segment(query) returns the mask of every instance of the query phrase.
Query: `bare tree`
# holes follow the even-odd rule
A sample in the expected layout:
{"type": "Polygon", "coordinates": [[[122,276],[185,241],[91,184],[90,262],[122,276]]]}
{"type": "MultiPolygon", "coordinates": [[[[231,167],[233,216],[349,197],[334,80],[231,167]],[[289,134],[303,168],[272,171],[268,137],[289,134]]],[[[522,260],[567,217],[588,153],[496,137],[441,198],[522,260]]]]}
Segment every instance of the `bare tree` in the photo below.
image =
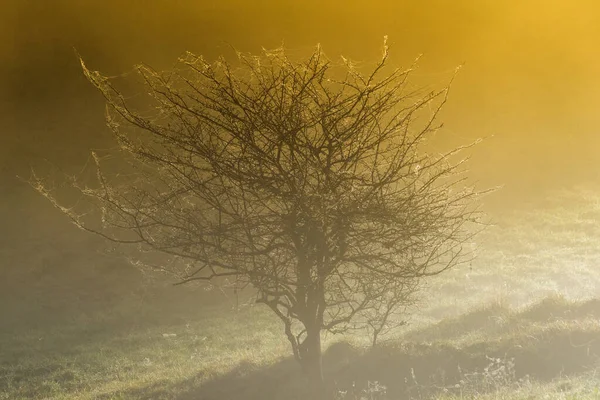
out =
{"type": "Polygon", "coordinates": [[[77,180],[70,181],[87,200],[68,208],[46,181],[33,174],[32,185],[81,227],[118,243],[128,243],[167,256],[160,268],[177,275],[181,283],[227,277],[257,289],[257,301],[269,307],[281,320],[294,355],[308,375],[321,382],[321,332],[341,332],[360,324],[372,326],[377,335],[387,326],[392,315],[407,304],[422,278],[436,275],[470,258],[467,246],[474,232],[470,225],[480,218],[476,205],[477,192],[466,184],[460,147],[444,154],[427,154],[422,143],[441,127],[436,118],[447,98],[448,87],[428,92],[411,89],[408,79],[413,69],[389,69],[386,45],[382,57],[367,74],[345,59],[337,64],[326,58],[320,47],[302,61],[295,61],[282,50],[264,51],[258,56],[240,54],[235,66],[222,58],[212,64],[188,52],[170,72],[158,72],[143,64],[134,69],[148,97],[126,97],[113,80],[82,65],[85,75],[107,100],[107,123],[119,144],[120,160],[127,160],[128,169],[107,167],[105,158],[94,152],[98,182],[90,187],[77,180]]]}

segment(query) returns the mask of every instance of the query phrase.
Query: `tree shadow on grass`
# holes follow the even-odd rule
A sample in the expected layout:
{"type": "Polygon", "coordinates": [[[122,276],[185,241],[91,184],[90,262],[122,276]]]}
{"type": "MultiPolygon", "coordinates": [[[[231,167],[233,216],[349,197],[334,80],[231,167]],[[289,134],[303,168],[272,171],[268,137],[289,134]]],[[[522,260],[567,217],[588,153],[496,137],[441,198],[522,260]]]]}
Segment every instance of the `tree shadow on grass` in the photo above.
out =
{"type": "MultiPolygon", "coordinates": [[[[352,392],[345,399],[360,398],[359,393],[367,388],[369,382],[378,382],[386,387],[386,398],[426,398],[442,390],[451,391],[464,384],[465,376],[477,372],[478,382],[477,392],[482,393],[500,385],[525,379],[545,382],[568,375],[577,375],[597,366],[600,349],[600,326],[571,324],[562,328],[541,329],[533,336],[527,331],[480,340],[461,346],[451,342],[438,341],[432,344],[420,344],[413,342],[384,346],[366,351],[359,351],[344,343],[333,344],[324,354],[324,372],[331,399],[343,392],[352,392]],[[511,360],[500,376],[488,373],[490,365],[500,360],[511,360]]],[[[148,387],[125,394],[124,398],[142,398],[146,399],[169,398],[181,400],[223,400],[308,399],[312,392],[308,382],[303,378],[294,359],[288,358],[266,367],[257,366],[249,362],[243,362],[227,374],[212,378],[199,376],[162,389],[148,387]]],[[[532,318],[538,321],[557,315],[598,315],[600,304],[595,302],[574,305],[569,312],[561,302],[546,303],[522,312],[520,322],[525,323],[532,318]]],[[[481,322],[476,316],[486,319],[490,316],[480,312],[476,315],[465,315],[463,320],[452,325],[453,336],[460,325],[466,335],[472,329],[481,329],[481,322]]],[[[492,368],[502,368],[501,363],[492,368]]]]}

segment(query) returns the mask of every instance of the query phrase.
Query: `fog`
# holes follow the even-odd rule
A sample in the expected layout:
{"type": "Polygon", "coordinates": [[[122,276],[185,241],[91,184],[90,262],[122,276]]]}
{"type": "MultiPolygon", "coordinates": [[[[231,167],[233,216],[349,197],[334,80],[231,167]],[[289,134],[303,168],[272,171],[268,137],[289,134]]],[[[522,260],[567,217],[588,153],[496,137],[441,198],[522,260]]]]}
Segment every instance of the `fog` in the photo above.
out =
{"type": "Polygon", "coordinates": [[[74,50],[79,52],[91,68],[109,75],[128,72],[134,64],[144,62],[158,69],[168,68],[186,49],[211,59],[221,54],[231,54],[230,45],[245,52],[284,45],[291,50],[305,50],[320,42],[330,58],[342,54],[354,60],[370,61],[379,55],[383,35],[389,35],[394,64],[406,65],[419,54],[424,53],[417,75],[430,85],[446,81],[456,66],[464,64],[453,90],[444,118],[448,140],[462,142],[479,137],[490,137],[475,156],[473,173],[489,182],[505,185],[504,196],[515,193],[533,195],[538,191],[596,178],[595,156],[599,79],[596,72],[600,62],[594,50],[598,34],[598,7],[594,1],[562,2],[460,2],[437,1],[425,8],[414,2],[376,2],[367,7],[358,2],[300,3],[240,2],[155,2],[150,6],[141,3],[48,1],[10,1],[3,4],[1,63],[3,175],[9,180],[35,160],[45,157],[67,165],[80,163],[89,148],[105,144],[108,139],[102,121],[102,100],[82,76],[74,50]]]}
{"type": "Polygon", "coordinates": [[[448,81],[456,67],[464,64],[453,86],[450,99],[442,117],[446,127],[440,140],[459,145],[480,138],[487,138],[473,153],[471,176],[485,186],[503,185],[503,189],[485,200],[488,209],[520,209],[556,190],[598,179],[598,163],[596,153],[598,142],[600,79],[597,73],[600,63],[595,47],[600,33],[600,7],[593,1],[562,2],[558,1],[496,1],[436,1],[424,8],[419,2],[374,2],[367,6],[360,2],[196,2],[186,1],[145,3],[141,2],[7,1],[2,4],[0,31],[1,156],[3,240],[10,247],[36,235],[50,235],[64,220],[15,176],[28,177],[30,167],[46,162],[67,170],[83,165],[91,149],[110,146],[112,142],[103,121],[103,100],[82,75],[75,49],[92,69],[115,75],[129,72],[134,64],[144,62],[158,69],[168,68],[186,50],[212,59],[222,54],[232,56],[231,48],[253,52],[282,45],[300,53],[320,43],[331,59],[342,55],[358,61],[370,61],[379,56],[383,35],[389,36],[393,64],[404,66],[423,53],[415,79],[422,84],[440,85],[448,81]]]}
{"type": "MultiPolygon", "coordinates": [[[[0,326],[10,327],[21,322],[33,325],[48,310],[57,314],[77,309],[68,293],[89,290],[87,301],[111,304],[115,297],[137,290],[142,275],[122,266],[122,261],[100,253],[107,244],[80,231],[26,183],[32,167],[41,172],[57,169],[70,173],[79,170],[89,158],[91,149],[109,148],[115,144],[104,122],[104,99],[84,77],[77,57],[78,53],[90,69],[112,76],[128,73],[136,63],[145,63],[157,69],[167,69],[187,50],[211,60],[221,55],[234,58],[233,49],[254,53],[282,45],[293,54],[305,54],[319,43],[330,58],[347,57],[360,63],[379,59],[384,36],[389,38],[391,64],[406,67],[422,53],[414,84],[440,86],[449,82],[458,66],[462,66],[453,84],[448,103],[441,116],[445,127],[437,136],[439,148],[469,143],[479,138],[486,139],[472,150],[469,176],[480,187],[503,187],[483,199],[483,206],[494,221],[534,210],[557,193],[598,187],[600,164],[597,154],[600,143],[600,56],[597,49],[600,38],[600,3],[594,0],[472,0],[392,1],[326,1],[164,0],[150,1],[4,0],[0,6],[0,275],[0,311],[6,314],[0,326]],[[11,307],[18,302],[23,308],[11,307]]],[[[200,303],[210,301],[211,295],[202,294],[200,303]]],[[[168,288],[166,296],[178,296],[168,288]]]]}

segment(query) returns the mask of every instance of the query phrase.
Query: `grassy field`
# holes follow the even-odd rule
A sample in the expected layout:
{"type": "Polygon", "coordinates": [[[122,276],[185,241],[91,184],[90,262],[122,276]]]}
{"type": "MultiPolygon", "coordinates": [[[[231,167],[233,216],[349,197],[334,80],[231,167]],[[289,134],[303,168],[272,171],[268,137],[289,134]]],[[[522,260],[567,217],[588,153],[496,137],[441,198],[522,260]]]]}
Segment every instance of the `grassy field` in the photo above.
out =
{"type": "MultiPolygon", "coordinates": [[[[476,261],[429,281],[406,325],[389,334],[378,348],[369,349],[367,336],[325,336],[324,367],[330,393],[336,399],[580,399],[600,399],[600,301],[594,299],[600,291],[600,197],[587,188],[562,192],[527,209],[503,214],[481,238],[476,261]]],[[[306,386],[293,359],[278,321],[260,306],[245,304],[235,311],[228,305],[207,307],[164,318],[149,306],[142,311],[153,318],[127,317],[127,313],[109,310],[102,315],[85,318],[73,317],[72,322],[50,327],[10,329],[0,332],[0,400],[31,399],[306,399],[306,386]]]]}

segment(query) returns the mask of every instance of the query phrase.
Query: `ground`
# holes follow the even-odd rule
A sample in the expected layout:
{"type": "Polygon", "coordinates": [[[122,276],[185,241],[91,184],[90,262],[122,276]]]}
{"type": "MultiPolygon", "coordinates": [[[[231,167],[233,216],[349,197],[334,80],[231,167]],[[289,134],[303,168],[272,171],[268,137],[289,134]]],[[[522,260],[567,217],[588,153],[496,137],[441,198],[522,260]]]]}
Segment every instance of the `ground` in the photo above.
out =
{"type": "MultiPolygon", "coordinates": [[[[408,324],[391,332],[376,348],[369,348],[369,335],[325,336],[324,369],[330,395],[336,399],[536,399],[540,398],[600,399],[600,301],[595,298],[600,289],[600,249],[596,248],[600,235],[600,197],[588,188],[559,193],[543,203],[505,215],[481,237],[477,260],[430,281],[407,319],[408,324]]],[[[17,327],[0,331],[0,399],[307,399],[306,384],[292,358],[279,322],[262,306],[244,302],[235,307],[228,303],[184,311],[164,317],[150,304],[134,311],[104,310],[103,314],[79,315],[56,326],[17,327]]]]}

